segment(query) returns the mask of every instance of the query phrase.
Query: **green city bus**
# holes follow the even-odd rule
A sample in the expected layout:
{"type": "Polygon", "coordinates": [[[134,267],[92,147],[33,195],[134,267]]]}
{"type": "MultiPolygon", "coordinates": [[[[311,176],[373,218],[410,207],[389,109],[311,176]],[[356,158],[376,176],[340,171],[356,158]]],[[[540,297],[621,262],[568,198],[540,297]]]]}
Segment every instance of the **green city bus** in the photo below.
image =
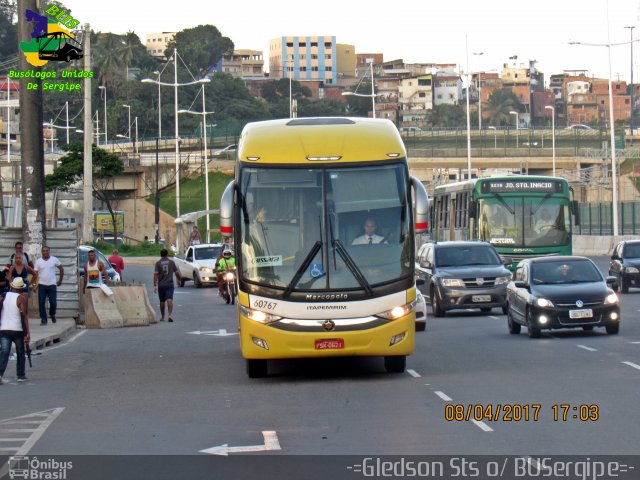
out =
{"type": "Polygon", "coordinates": [[[539,176],[506,176],[475,179],[435,187],[431,211],[431,239],[435,241],[458,240],[481,240],[491,243],[500,255],[513,257],[513,269],[521,259],[537,256],[572,255],[572,225],[579,225],[578,203],[571,199],[572,192],[567,181],[563,178],[539,176]]]}

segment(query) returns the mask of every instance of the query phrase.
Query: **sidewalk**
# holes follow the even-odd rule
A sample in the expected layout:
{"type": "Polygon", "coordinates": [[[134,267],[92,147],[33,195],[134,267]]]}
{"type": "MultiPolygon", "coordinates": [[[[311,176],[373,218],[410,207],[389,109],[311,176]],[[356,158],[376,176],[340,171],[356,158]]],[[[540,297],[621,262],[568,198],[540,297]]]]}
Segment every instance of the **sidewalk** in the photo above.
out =
{"type": "Polygon", "coordinates": [[[70,318],[58,318],[55,324],[49,322],[45,325],[40,325],[40,319],[30,318],[29,323],[31,338],[30,346],[33,351],[38,350],[43,348],[60,342],[72,334],[76,329],[76,323],[74,319],[70,318]]]}

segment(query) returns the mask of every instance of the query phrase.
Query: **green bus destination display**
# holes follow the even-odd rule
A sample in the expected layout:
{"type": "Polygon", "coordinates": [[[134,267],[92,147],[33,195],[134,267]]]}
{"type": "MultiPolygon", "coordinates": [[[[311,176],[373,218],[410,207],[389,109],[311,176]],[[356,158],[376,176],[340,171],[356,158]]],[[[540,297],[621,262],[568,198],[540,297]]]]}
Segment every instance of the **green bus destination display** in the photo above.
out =
{"type": "Polygon", "coordinates": [[[509,193],[524,192],[547,193],[559,193],[563,192],[563,182],[556,180],[521,180],[517,179],[511,180],[495,180],[485,179],[481,185],[481,193],[509,193]]]}

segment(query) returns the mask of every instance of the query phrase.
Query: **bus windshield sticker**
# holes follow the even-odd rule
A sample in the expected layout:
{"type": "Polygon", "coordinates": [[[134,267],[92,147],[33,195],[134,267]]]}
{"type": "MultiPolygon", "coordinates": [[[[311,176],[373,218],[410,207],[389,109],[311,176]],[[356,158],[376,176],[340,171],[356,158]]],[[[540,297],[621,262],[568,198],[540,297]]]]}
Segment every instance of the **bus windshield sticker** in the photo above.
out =
{"type": "Polygon", "coordinates": [[[317,278],[321,277],[325,275],[325,273],[323,269],[323,265],[320,263],[314,263],[310,265],[309,273],[312,278],[317,278]]]}
{"type": "Polygon", "coordinates": [[[555,180],[515,180],[511,181],[499,180],[489,180],[482,183],[481,188],[481,193],[501,193],[518,192],[555,193],[561,193],[563,190],[563,186],[562,182],[555,180]]]}
{"type": "Polygon", "coordinates": [[[500,244],[507,245],[514,244],[516,243],[514,239],[512,238],[491,238],[490,241],[491,244],[500,244]]]}
{"type": "Polygon", "coordinates": [[[282,255],[273,255],[271,256],[255,257],[253,264],[257,267],[267,267],[282,266],[282,255]]]}

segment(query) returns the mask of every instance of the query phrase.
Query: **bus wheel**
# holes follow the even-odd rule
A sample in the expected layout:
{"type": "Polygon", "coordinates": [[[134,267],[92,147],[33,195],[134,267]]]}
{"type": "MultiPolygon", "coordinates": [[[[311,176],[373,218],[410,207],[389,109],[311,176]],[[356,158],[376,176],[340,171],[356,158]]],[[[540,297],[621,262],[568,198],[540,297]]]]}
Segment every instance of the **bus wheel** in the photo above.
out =
{"type": "Polygon", "coordinates": [[[250,360],[246,360],[246,368],[247,374],[249,378],[261,378],[267,376],[267,360],[254,360],[248,359],[250,360]]]}
{"type": "Polygon", "coordinates": [[[406,356],[385,356],[384,358],[385,368],[388,373],[401,373],[405,371],[406,365],[406,356]]]}

